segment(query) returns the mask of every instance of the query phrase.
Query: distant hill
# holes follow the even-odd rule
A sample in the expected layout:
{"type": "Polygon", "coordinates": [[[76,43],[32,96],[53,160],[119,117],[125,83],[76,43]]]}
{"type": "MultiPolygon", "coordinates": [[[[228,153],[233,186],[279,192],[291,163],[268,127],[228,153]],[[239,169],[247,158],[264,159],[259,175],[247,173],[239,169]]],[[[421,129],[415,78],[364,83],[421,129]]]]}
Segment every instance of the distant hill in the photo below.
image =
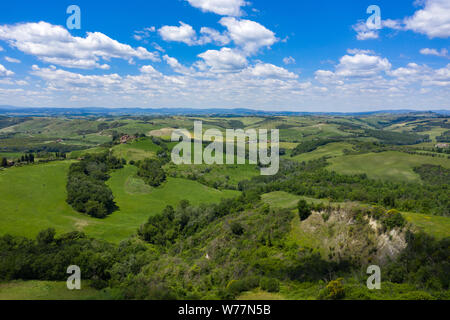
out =
{"type": "Polygon", "coordinates": [[[234,116],[293,116],[316,115],[356,116],[382,114],[403,114],[407,113],[424,114],[431,114],[450,115],[450,110],[438,110],[422,111],[403,109],[405,110],[385,110],[366,112],[322,112],[268,111],[255,110],[243,108],[230,109],[218,108],[205,109],[183,108],[110,108],[96,107],[74,108],[27,107],[18,107],[6,105],[0,106],[0,115],[21,116],[75,116],[118,115],[194,115],[205,116],[209,115],[234,116]]]}

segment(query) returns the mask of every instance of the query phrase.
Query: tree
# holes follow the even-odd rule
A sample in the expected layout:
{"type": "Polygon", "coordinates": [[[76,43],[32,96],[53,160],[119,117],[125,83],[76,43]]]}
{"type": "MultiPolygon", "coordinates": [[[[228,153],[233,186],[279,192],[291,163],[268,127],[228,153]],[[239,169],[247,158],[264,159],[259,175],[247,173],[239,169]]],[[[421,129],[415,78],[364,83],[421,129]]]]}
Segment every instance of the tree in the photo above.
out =
{"type": "Polygon", "coordinates": [[[392,209],[387,212],[386,213],[382,220],[382,223],[384,227],[388,230],[390,230],[394,228],[401,228],[405,226],[406,222],[404,218],[400,212],[395,209],[392,209]]]}
{"type": "Polygon", "coordinates": [[[88,215],[98,218],[102,218],[106,217],[108,213],[103,203],[97,201],[91,200],[89,200],[85,205],[85,210],[88,215]]]}
{"type": "Polygon", "coordinates": [[[151,186],[156,187],[166,180],[166,175],[162,167],[162,163],[160,161],[152,159],[146,159],[139,165],[139,169],[137,173],[138,176],[143,178],[144,181],[151,186]]]}
{"type": "Polygon", "coordinates": [[[56,233],[55,229],[51,228],[44,230],[39,232],[36,238],[38,244],[43,245],[49,244],[54,241],[54,238],[56,233]]]}
{"type": "Polygon", "coordinates": [[[239,236],[243,234],[244,233],[244,229],[241,224],[240,224],[237,222],[233,222],[231,225],[231,230],[233,233],[234,234],[239,236]]]}
{"type": "Polygon", "coordinates": [[[262,278],[260,282],[260,285],[263,290],[270,292],[279,292],[280,288],[279,282],[277,279],[271,278],[262,278]]]}
{"type": "Polygon", "coordinates": [[[299,201],[297,206],[300,219],[302,221],[306,220],[311,214],[311,208],[304,199],[299,200],[299,201]]]}
{"type": "Polygon", "coordinates": [[[343,278],[339,278],[337,279],[329,282],[327,286],[326,287],[327,296],[324,298],[334,300],[341,299],[345,297],[345,289],[343,283],[343,278]]]}

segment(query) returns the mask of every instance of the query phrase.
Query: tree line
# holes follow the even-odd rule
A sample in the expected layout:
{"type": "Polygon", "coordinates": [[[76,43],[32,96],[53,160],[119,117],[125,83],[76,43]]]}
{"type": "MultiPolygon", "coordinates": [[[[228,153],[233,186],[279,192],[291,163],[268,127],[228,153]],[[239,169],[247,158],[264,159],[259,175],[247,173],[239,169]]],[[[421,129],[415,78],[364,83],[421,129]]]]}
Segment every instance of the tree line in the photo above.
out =
{"type": "Polygon", "coordinates": [[[366,174],[345,175],[330,171],[324,168],[328,165],[325,158],[301,163],[285,159],[280,162],[280,170],[278,174],[273,176],[260,176],[239,182],[239,189],[245,191],[254,190],[260,194],[276,191],[283,191],[298,195],[306,196],[319,199],[327,199],[338,202],[349,201],[359,201],[365,203],[384,206],[391,209],[397,209],[403,211],[411,211],[446,216],[450,216],[450,200],[448,196],[448,182],[440,180],[440,183],[430,183],[426,178],[423,184],[403,182],[397,182],[369,179],[366,174]]]}

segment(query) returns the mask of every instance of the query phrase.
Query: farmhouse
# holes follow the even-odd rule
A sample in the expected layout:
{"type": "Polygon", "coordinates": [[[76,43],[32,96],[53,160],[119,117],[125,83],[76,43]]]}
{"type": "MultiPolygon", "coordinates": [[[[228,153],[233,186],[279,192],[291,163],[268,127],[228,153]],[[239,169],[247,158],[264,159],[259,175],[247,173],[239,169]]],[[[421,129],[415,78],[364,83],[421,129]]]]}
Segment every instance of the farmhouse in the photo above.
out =
{"type": "Polygon", "coordinates": [[[130,141],[131,141],[136,138],[135,136],[123,135],[120,139],[120,143],[123,144],[125,144],[129,142],[130,141]]]}

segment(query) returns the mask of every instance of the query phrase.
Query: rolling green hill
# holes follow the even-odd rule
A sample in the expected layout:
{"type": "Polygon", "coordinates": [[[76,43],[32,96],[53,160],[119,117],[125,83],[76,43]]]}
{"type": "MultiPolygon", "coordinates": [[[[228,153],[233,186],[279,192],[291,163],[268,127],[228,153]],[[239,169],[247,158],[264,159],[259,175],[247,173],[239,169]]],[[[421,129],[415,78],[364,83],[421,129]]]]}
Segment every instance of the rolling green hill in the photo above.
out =
{"type": "MultiPolygon", "coordinates": [[[[6,162],[0,170],[0,257],[0,299],[146,299],[174,297],[190,299],[321,299],[331,281],[342,277],[347,299],[448,299],[450,295],[445,270],[450,232],[449,202],[445,196],[448,190],[449,149],[435,147],[436,137],[449,130],[448,119],[434,114],[371,114],[364,116],[310,115],[306,116],[127,116],[33,117],[16,120],[13,116],[2,122],[0,133],[0,157],[20,162],[13,164],[6,162]],[[204,121],[203,129],[216,128],[223,132],[226,128],[279,129],[283,154],[278,175],[261,177],[259,165],[174,165],[167,157],[176,142],[169,142],[173,128],[185,128],[192,132],[194,121],[204,121]],[[69,166],[88,153],[109,152],[122,161],[123,168],[110,172],[106,184],[111,190],[118,209],[102,220],[75,211],[67,202],[66,184],[69,166]],[[99,291],[84,285],[83,291],[69,292],[65,286],[66,266],[73,259],[92,271],[86,281],[99,291]],[[148,185],[137,174],[139,164],[131,163],[147,158],[167,160],[158,164],[168,178],[157,187],[151,187],[154,178],[146,176],[148,185]],[[379,262],[384,272],[382,290],[370,291],[365,287],[365,266],[379,262]],[[310,215],[300,219],[297,207],[300,198],[315,206],[310,215]],[[139,139],[123,144],[117,143],[123,134],[138,135],[139,139]],[[27,152],[35,154],[37,163],[19,159],[27,152]],[[416,135],[422,143],[412,144],[416,135]],[[56,238],[50,231],[45,228],[55,228],[56,238]],[[409,270],[401,269],[407,261],[409,270]],[[395,225],[392,230],[386,221],[395,225]]],[[[108,165],[100,161],[89,163],[80,174],[98,171],[108,165]]]]}
{"type": "Polygon", "coordinates": [[[412,155],[400,152],[392,151],[387,152],[362,154],[356,155],[348,155],[331,159],[329,160],[330,164],[329,169],[344,174],[357,174],[366,173],[369,178],[378,179],[383,179],[397,181],[419,182],[420,178],[418,174],[414,173],[413,168],[425,164],[429,164],[440,165],[450,169],[450,161],[445,158],[437,158],[419,155],[412,155]]]}
{"type": "Polygon", "coordinates": [[[92,218],[74,211],[66,202],[66,177],[70,161],[64,162],[55,162],[48,164],[34,165],[8,169],[0,172],[0,222],[1,227],[0,234],[22,235],[28,237],[35,237],[38,232],[44,228],[53,227],[60,233],[77,230],[85,232],[89,235],[114,242],[118,242],[134,234],[139,226],[151,215],[161,211],[168,204],[176,205],[180,200],[186,199],[195,204],[218,201],[223,197],[229,197],[239,193],[234,191],[219,191],[190,180],[170,178],[164,185],[156,189],[135,191],[130,184],[136,172],[136,167],[128,166],[113,173],[108,183],[113,191],[115,198],[120,210],[103,220],[92,218]]]}

